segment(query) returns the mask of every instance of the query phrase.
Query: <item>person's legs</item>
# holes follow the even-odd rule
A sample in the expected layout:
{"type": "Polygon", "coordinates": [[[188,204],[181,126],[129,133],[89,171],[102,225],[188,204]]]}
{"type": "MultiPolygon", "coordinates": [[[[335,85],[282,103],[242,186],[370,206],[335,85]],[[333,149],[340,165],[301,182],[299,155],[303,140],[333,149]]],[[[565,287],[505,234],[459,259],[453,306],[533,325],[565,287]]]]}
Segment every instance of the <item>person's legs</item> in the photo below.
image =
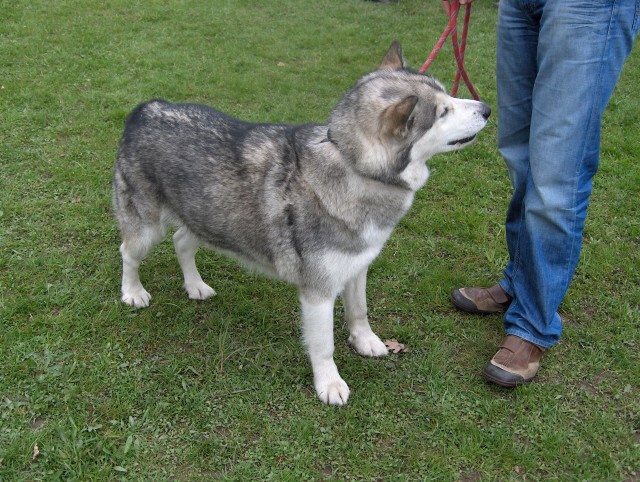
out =
{"type": "Polygon", "coordinates": [[[532,2],[527,3],[520,0],[507,0],[500,2],[497,37],[497,55],[496,74],[498,94],[498,148],[508,166],[510,179],[514,189],[507,214],[506,227],[506,238],[510,261],[505,270],[505,277],[499,284],[505,292],[512,297],[513,293],[511,282],[514,272],[519,267],[519,236],[522,217],[522,202],[524,197],[529,169],[529,143],[533,88],[537,71],[537,61],[536,57],[538,38],[539,20],[535,15],[532,2]]]}
{"type": "Polygon", "coordinates": [[[507,335],[496,354],[483,371],[486,378],[504,386],[515,386],[534,377],[544,350],[558,341],[562,327],[557,310],[565,295],[579,259],[582,234],[591,188],[591,180],[598,167],[601,117],[637,34],[640,0],[606,0],[588,3],[581,0],[501,0],[498,26],[497,79],[498,89],[498,145],[507,165],[513,189],[506,222],[506,237],[510,260],[498,285],[488,289],[454,289],[451,299],[459,309],[476,313],[496,313],[506,310],[504,324],[507,335]]]}
{"type": "MultiPolygon", "coordinates": [[[[530,99],[524,98],[521,112],[530,109],[529,143],[519,143],[526,135],[517,132],[522,126],[508,125],[517,120],[514,115],[502,117],[512,102],[503,86],[510,81],[520,83],[522,92],[530,88],[531,42],[520,39],[526,45],[517,62],[528,61],[522,78],[504,78],[508,70],[498,70],[499,96],[503,96],[499,102],[500,146],[515,188],[507,219],[507,238],[511,260],[500,285],[514,298],[505,315],[505,332],[546,348],[558,342],[562,328],[557,309],[565,295],[579,259],[582,236],[593,176],[598,168],[601,118],[626,58],[631,50],[637,24],[637,0],[612,0],[587,3],[581,0],[548,0],[536,3],[538,9],[526,12],[532,22],[540,22],[536,58],[537,72],[530,99]]],[[[510,10],[511,4],[526,5],[525,1],[511,0],[501,5],[502,37],[517,33],[504,34],[504,28],[513,28],[513,22],[505,25],[505,16],[510,10]]],[[[517,56],[514,50],[499,53],[504,68],[506,58],[517,56]]],[[[498,48],[508,49],[509,43],[503,38],[498,48]]]]}
{"type": "Polygon", "coordinates": [[[509,176],[514,189],[508,211],[506,223],[506,238],[510,261],[499,284],[488,288],[458,288],[451,293],[451,300],[457,308],[467,312],[484,314],[505,312],[514,294],[511,281],[520,265],[520,254],[519,247],[523,214],[523,203],[529,172],[529,143],[533,93],[537,69],[537,49],[539,29],[539,15],[535,12],[533,0],[505,0],[500,2],[498,19],[496,76],[498,93],[498,147],[508,167],[509,176]]]}

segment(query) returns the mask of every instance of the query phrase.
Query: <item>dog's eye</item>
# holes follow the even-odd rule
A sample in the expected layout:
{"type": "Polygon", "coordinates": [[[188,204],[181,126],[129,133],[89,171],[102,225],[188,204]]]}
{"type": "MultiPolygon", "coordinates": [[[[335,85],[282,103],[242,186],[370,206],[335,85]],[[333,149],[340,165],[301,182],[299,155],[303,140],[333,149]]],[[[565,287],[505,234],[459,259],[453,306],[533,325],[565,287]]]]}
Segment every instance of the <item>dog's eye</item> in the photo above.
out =
{"type": "Polygon", "coordinates": [[[448,113],[449,112],[449,108],[447,107],[446,106],[440,115],[440,119],[441,118],[445,117],[448,113]]]}

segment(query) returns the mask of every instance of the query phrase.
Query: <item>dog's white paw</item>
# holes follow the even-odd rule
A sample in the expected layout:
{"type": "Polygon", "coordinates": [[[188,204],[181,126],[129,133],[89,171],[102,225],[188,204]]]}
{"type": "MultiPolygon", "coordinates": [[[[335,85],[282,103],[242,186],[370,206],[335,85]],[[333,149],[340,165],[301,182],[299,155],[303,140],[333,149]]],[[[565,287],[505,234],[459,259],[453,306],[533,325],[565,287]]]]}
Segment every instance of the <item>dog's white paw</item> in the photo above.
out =
{"type": "Polygon", "coordinates": [[[216,294],[215,290],[202,281],[186,284],[185,283],[185,288],[187,292],[190,299],[200,300],[204,300],[216,294]]]}
{"type": "Polygon", "coordinates": [[[350,391],[348,386],[342,378],[339,377],[336,379],[315,383],[315,388],[318,396],[323,403],[333,405],[341,406],[346,404],[350,394],[350,391]]]}
{"type": "Polygon", "coordinates": [[[151,295],[141,286],[139,288],[123,291],[122,298],[121,298],[124,303],[130,306],[137,308],[141,308],[148,307],[151,299],[151,295]]]}
{"type": "Polygon", "coordinates": [[[368,333],[356,334],[352,333],[348,340],[352,347],[361,355],[371,357],[377,357],[386,356],[388,353],[388,349],[378,336],[373,333],[370,330],[368,333]]]}

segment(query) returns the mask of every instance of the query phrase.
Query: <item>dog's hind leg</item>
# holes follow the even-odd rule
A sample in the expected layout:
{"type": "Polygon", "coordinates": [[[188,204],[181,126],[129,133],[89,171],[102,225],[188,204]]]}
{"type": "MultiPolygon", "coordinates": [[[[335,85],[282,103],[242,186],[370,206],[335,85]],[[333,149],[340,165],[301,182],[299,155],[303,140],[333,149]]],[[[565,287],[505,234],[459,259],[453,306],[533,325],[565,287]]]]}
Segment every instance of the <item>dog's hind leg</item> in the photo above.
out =
{"type": "Polygon", "coordinates": [[[195,255],[201,244],[198,238],[183,225],[176,232],[173,237],[177,257],[184,276],[184,286],[190,299],[204,300],[216,294],[214,290],[203,281],[197,269],[195,261],[195,255]]]}
{"type": "Polygon", "coordinates": [[[328,298],[300,291],[300,300],[301,304],[303,341],[309,356],[313,372],[315,389],[318,396],[324,403],[335,405],[343,405],[347,402],[350,392],[346,382],[341,378],[333,357],[334,350],[333,313],[335,298],[328,298]]]}
{"type": "Polygon", "coordinates": [[[366,288],[367,274],[366,267],[361,273],[347,283],[343,294],[343,298],[345,310],[345,316],[350,334],[348,341],[358,353],[365,356],[374,357],[384,356],[388,354],[388,349],[376,334],[372,330],[368,321],[367,314],[366,288]]]}
{"type": "Polygon", "coordinates": [[[164,235],[164,229],[159,225],[151,225],[138,229],[135,234],[129,233],[123,236],[123,242],[120,247],[123,265],[122,286],[122,301],[131,306],[138,308],[147,307],[151,299],[151,295],[146,291],[141,283],[139,276],[139,268],[140,264],[155,244],[161,240],[164,235]]]}

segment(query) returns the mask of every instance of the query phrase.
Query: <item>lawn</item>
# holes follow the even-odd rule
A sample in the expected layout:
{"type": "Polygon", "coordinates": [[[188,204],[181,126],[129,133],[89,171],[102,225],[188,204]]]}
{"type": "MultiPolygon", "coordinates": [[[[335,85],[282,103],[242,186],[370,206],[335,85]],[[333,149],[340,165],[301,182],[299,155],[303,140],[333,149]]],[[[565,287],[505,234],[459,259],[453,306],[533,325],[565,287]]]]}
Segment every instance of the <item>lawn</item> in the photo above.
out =
{"type": "MultiPolygon", "coordinates": [[[[388,5],[356,0],[339,2],[191,0],[171,2],[1,0],[0,13],[0,480],[516,480],[640,480],[640,92],[640,51],[634,49],[604,118],[601,169],[596,177],[580,266],[561,312],[566,326],[562,342],[546,354],[537,382],[511,391],[487,384],[480,373],[502,337],[500,316],[472,317],[452,309],[447,295],[454,286],[494,283],[507,259],[503,223],[510,190],[506,169],[496,149],[496,115],[471,149],[431,159],[431,178],[371,268],[368,293],[371,324],[382,339],[396,338],[411,350],[382,359],[361,358],[348,347],[346,328],[336,325],[336,361],[353,392],[346,407],[323,406],[313,392],[310,367],[299,340],[297,295],[293,287],[244,272],[236,263],[209,251],[197,254],[202,274],[219,295],[202,303],[188,300],[181,287],[181,274],[169,240],[157,247],[140,270],[143,281],[154,297],[150,308],[136,311],[120,303],[119,235],[111,210],[111,171],[125,116],[137,103],[153,98],[209,104],[245,120],[266,122],[323,123],[340,96],[364,73],[377,67],[392,40],[401,40],[407,60],[416,68],[422,64],[447,22],[439,2],[408,0],[388,5]]],[[[472,16],[466,64],[481,98],[495,107],[495,9],[492,1],[477,2],[472,16]]],[[[450,86],[454,69],[449,43],[428,71],[450,86]]]]}

